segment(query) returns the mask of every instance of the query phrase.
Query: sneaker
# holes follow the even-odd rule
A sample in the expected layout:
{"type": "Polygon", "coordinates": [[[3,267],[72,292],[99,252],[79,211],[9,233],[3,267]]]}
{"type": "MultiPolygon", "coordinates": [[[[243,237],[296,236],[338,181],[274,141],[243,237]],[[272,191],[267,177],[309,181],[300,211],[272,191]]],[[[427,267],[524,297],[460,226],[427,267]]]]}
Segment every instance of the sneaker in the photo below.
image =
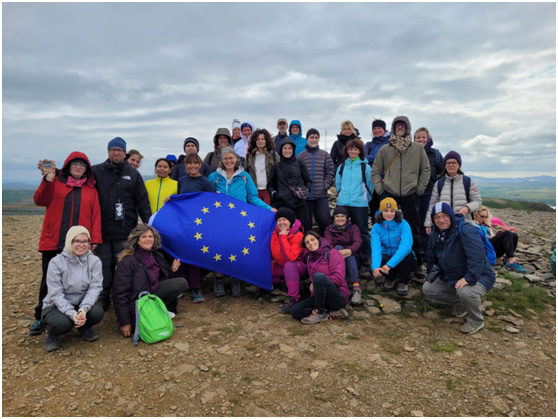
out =
{"type": "Polygon", "coordinates": [[[176,317],[176,314],[173,312],[169,311],[168,314],[169,312],[169,316],[172,320],[173,319],[176,317]]]}
{"type": "Polygon", "coordinates": [[[78,331],[84,340],[88,342],[93,342],[98,340],[99,339],[99,335],[91,328],[79,328],[78,331]]]}
{"type": "Polygon", "coordinates": [[[321,313],[320,313],[316,310],[314,310],[310,316],[306,317],[301,320],[302,323],[308,325],[313,324],[317,324],[323,322],[328,321],[329,318],[327,313],[325,311],[321,313]]]}
{"type": "Polygon", "coordinates": [[[349,317],[348,312],[344,309],[343,308],[338,310],[329,312],[329,318],[333,320],[339,319],[340,320],[348,319],[349,317]]]}
{"type": "Polygon", "coordinates": [[[528,272],[518,263],[512,263],[506,262],[505,266],[507,269],[515,272],[524,274],[528,272]]]}
{"type": "Polygon", "coordinates": [[[473,325],[472,323],[466,322],[460,328],[460,332],[464,333],[465,334],[473,334],[477,332],[483,328],[484,327],[484,323],[482,323],[478,325],[473,325]]]}
{"type": "Polygon", "coordinates": [[[214,289],[215,297],[224,297],[225,295],[224,278],[216,278],[215,280],[215,284],[214,289]]]}
{"type": "Polygon", "coordinates": [[[193,301],[195,303],[200,303],[204,302],[204,298],[199,289],[194,289],[193,291],[192,289],[193,301]]]}
{"type": "Polygon", "coordinates": [[[293,297],[289,297],[289,302],[286,304],[279,307],[279,310],[281,314],[291,314],[291,309],[294,304],[296,304],[296,302],[293,297]]]}
{"type": "Polygon", "coordinates": [[[43,331],[45,326],[44,325],[41,320],[35,320],[29,331],[29,334],[33,336],[36,335],[40,335],[43,331]]]}
{"type": "Polygon", "coordinates": [[[407,296],[408,294],[409,287],[407,283],[399,283],[397,287],[397,295],[402,296],[407,296]]]}
{"type": "Polygon", "coordinates": [[[362,301],[361,289],[355,289],[354,288],[352,297],[350,301],[351,305],[358,306],[356,305],[361,305],[362,301]]]}
{"type": "Polygon", "coordinates": [[[240,280],[237,278],[231,278],[231,292],[233,297],[240,297],[241,295],[241,291],[240,280]]]}
{"type": "Polygon", "coordinates": [[[452,312],[452,316],[458,318],[462,318],[466,316],[467,316],[467,312],[465,308],[461,309],[462,308],[455,307],[452,312]]]}
{"type": "Polygon", "coordinates": [[[47,352],[51,352],[60,349],[61,345],[59,340],[57,336],[51,335],[50,335],[47,330],[46,335],[45,342],[44,346],[47,352]]]}
{"type": "Polygon", "coordinates": [[[386,292],[392,291],[394,290],[396,281],[394,280],[390,280],[386,279],[383,286],[383,291],[386,292]]]}

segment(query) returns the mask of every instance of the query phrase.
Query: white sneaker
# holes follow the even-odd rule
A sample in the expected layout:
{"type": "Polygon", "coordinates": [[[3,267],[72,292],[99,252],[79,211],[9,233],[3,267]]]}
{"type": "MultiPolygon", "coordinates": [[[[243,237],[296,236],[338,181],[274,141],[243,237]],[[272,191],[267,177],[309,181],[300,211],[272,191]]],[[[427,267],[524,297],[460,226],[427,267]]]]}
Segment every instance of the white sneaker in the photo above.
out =
{"type": "Polygon", "coordinates": [[[168,312],[171,319],[174,319],[176,316],[177,315],[173,312],[170,311],[168,312]]]}

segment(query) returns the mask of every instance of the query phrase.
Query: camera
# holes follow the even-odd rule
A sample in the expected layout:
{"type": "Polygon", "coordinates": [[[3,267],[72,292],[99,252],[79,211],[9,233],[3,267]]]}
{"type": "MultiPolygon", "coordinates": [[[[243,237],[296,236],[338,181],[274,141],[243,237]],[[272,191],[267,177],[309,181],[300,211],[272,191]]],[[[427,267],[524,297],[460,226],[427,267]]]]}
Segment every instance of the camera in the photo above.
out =
{"type": "Polygon", "coordinates": [[[428,272],[427,278],[426,278],[429,283],[433,283],[434,281],[440,277],[441,271],[439,266],[437,265],[433,265],[431,270],[429,274],[428,272]]]}

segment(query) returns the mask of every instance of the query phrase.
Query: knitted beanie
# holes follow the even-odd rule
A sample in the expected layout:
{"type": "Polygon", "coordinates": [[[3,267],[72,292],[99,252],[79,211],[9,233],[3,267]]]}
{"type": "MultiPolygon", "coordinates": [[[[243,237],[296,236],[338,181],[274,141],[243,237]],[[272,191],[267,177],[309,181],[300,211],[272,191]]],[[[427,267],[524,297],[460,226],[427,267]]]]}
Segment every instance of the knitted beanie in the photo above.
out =
{"type": "Polygon", "coordinates": [[[444,158],[443,162],[445,167],[446,162],[450,159],[456,159],[458,163],[460,168],[462,165],[462,160],[460,154],[454,151],[449,151],[444,158]]]}
{"type": "Polygon", "coordinates": [[[91,240],[90,234],[89,232],[85,227],[81,226],[72,226],[68,231],[66,235],[65,244],[65,249],[68,253],[73,254],[74,254],[72,250],[72,241],[80,234],[86,234],[89,240],[91,240]]]}
{"type": "Polygon", "coordinates": [[[106,149],[110,150],[112,148],[120,148],[124,151],[126,151],[126,143],[123,139],[119,137],[115,137],[115,138],[111,140],[108,144],[108,148],[106,149]]]}

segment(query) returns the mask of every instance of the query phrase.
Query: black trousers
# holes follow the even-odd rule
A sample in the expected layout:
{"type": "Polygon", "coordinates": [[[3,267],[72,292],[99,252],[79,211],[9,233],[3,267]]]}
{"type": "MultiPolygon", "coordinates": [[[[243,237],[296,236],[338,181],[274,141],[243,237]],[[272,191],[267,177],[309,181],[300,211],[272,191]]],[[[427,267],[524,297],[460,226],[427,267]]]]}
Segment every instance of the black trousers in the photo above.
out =
{"type": "Polygon", "coordinates": [[[493,246],[496,253],[496,257],[501,257],[505,254],[507,258],[514,257],[515,250],[517,246],[518,242],[518,235],[509,231],[505,231],[500,233],[489,239],[490,242],[493,246]]]}

